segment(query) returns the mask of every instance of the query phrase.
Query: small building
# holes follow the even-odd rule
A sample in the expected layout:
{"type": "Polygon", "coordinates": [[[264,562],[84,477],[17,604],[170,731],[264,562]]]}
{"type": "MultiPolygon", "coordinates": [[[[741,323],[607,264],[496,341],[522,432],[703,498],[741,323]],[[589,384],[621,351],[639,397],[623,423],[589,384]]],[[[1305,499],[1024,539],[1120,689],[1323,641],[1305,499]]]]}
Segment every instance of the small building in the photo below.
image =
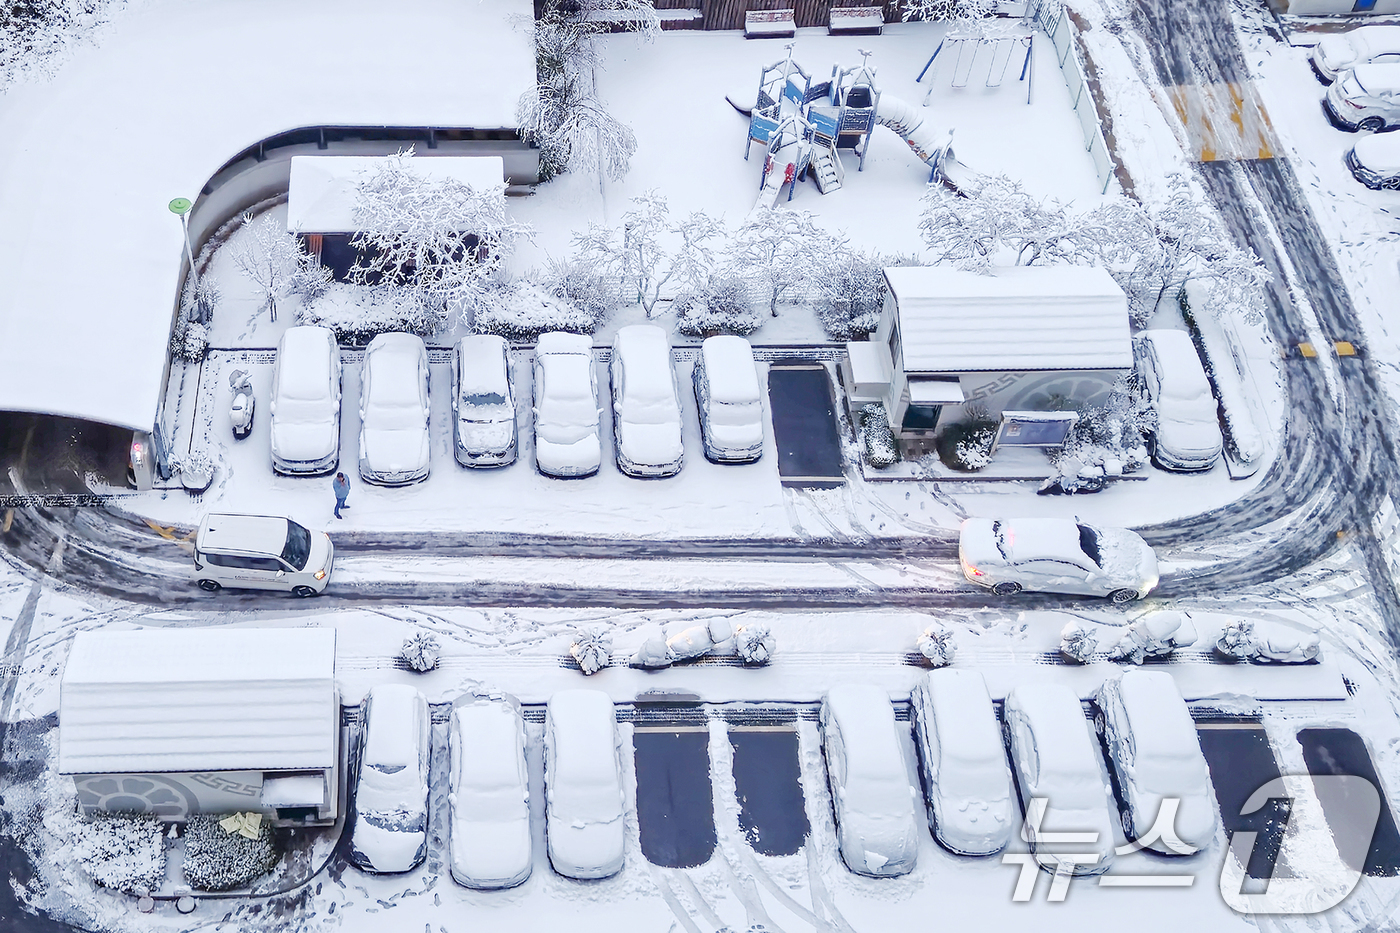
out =
{"type": "Polygon", "coordinates": [[[908,452],[924,453],[943,426],[980,416],[1001,422],[998,443],[1057,447],[1074,421],[1074,409],[1105,402],[1116,381],[1134,366],[1126,296],[1104,269],[1070,266],[999,268],[988,276],[944,267],[901,267],[885,269],[888,290],[879,325],[869,340],[849,342],[841,373],[853,415],[864,403],[883,403],[894,432],[908,452]]]}
{"type": "MultiPolygon", "coordinates": [[[[291,159],[287,214],[287,230],[301,237],[309,253],[318,257],[339,281],[345,281],[357,255],[350,241],[362,229],[354,217],[358,184],[395,156],[296,156],[291,159]]],[[[490,191],[504,185],[504,160],[499,156],[415,156],[406,163],[410,172],[431,182],[451,179],[481,191],[490,191]]]]}
{"type": "Polygon", "coordinates": [[[324,825],[335,821],[341,811],[340,705],[334,676],[336,631],[330,628],[262,629],[200,629],[79,632],[75,637],[61,683],[59,710],[59,773],[74,778],[80,809],[86,816],[98,811],[148,813],[180,822],[193,813],[262,812],[276,825],[324,825]]]}

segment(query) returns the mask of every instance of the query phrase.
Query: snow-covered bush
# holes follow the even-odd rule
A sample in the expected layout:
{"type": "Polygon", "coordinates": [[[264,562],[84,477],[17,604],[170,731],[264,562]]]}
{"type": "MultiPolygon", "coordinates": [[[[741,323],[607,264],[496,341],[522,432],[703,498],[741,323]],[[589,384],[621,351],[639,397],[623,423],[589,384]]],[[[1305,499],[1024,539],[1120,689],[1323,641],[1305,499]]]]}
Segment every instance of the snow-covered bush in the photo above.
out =
{"type": "Polygon", "coordinates": [[[585,675],[592,675],[606,667],[610,661],[612,642],[612,634],[604,627],[591,627],[577,631],[570,647],[569,652],[585,675]]]}
{"type": "Polygon", "coordinates": [[[1088,663],[1097,648],[1097,637],[1092,629],[1076,621],[1071,621],[1065,625],[1061,632],[1059,652],[1066,661],[1078,664],[1088,663]]]}
{"type": "Polygon", "coordinates": [[[473,329],[476,333],[500,335],[508,339],[530,341],[546,331],[563,331],[590,335],[602,320],[597,314],[575,305],[566,298],[551,293],[546,286],[524,281],[502,287],[476,312],[473,329]]]}
{"type": "Polygon", "coordinates": [[[1119,641],[1108,653],[1111,660],[1142,664],[1146,659],[1164,657],[1180,647],[1186,647],[1195,643],[1196,632],[1187,614],[1176,611],[1162,611],[1136,620],[1130,624],[1119,641]]]}
{"type": "Polygon", "coordinates": [[[86,820],[79,819],[73,824],[72,853],[85,872],[99,885],[127,894],[156,890],[165,878],[165,854],[161,821],[153,816],[141,814],[111,814],[98,812],[86,820]]]}
{"type": "Polygon", "coordinates": [[[198,276],[187,276],[182,292],[180,318],[185,321],[207,324],[211,321],[215,310],[221,298],[221,291],[217,279],[208,273],[204,255],[209,251],[207,246],[201,253],[200,263],[205,264],[206,274],[198,276]]]}
{"type": "Polygon", "coordinates": [[[938,437],[936,445],[939,456],[943,463],[951,469],[967,472],[983,469],[990,463],[998,426],[996,422],[977,412],[970,412],[969,420],[948,425],[938,437]]]}
{"type": "Polygon", "coordinates": [[[760,310],[752,300],[746,283],[741,278],[718,275],[709,281],[706,292],[687,294],[675,301],[677,330],[689,336],[706,337],[722,333],[748,337],[759,328],[761,320],[760,310]]]}
{"type": "Polygon", "coordinates": [[[403,331],[428,338],[444,323],[441,314],[431,314],[415,294],[407,288],[387,285],[367,287],[345,283],[336,283],[329,286],[321,297],[304,306],[298,316],[298,323],[324,326],[331,329],[340,343],[362,346],[381,333],[403,331]]]}
{"type": "Polygon", "coordinates": [[[860,414],[860,422],[863,452],[867,463],[874,468],[885,468],[894,464],[900,458],[895,436],[888,419],[884,403],[871,403],[862,407],[860,414]]]}
{"type": "Polygon", "coordinates": [[[184,876],[187,883],[198,890],[221,891],[244,886],[272,869],[277,864],[279,857],[269,820],[261,820],[256,839],[250,839],[237,832],[227,832],[219,823],[221,817],[207,814],[194,814],[189,817],[185,830],[184,876]]]}
{"type": "Polygon", "coordinates": [[[440,648],[437,638],[429,632],[418,631],[404,641],[401,650],[401,656],[411,669],[420,673],[431,671],[437,668],[440,658],[440,648]]]}
{"type": "Polygon", "coordinates": [[[24,75],[49,72],[54,62],[62,62],[62,51],[87,39],[106,22],[113,12],[124,5],[124,0],[8,0],[0,5],[0,93],[24,75]]]}
{"type": "Polygon", "coordinates": [[[177,322],[172,335],[172,351],[176,357],[187,362],[196,363],[202,361],[207,354],[209,345],[209,329],[203,324],[182,319],[177,322]]]}
{"type": "Polygon", "coordinates": [[[1235,660],[1248,660],[1255,651],[1253,632],[1254,623],[1249,620],[1237,620],[1226,625],[1216,643],[1215,648],[1216,652],[1227,658],[1235,660]]]}
{"type": "Polygon", "coordinates": [[[1084,407],[1060,450],[1051,456],[1055,471],[1039,492],[1070,493],[1099,491],[1115,476],[1136,471],[1146,464],[1149,456],[1143,436],[1155,426],[1156,415],[1146,398],[1135,374],[1131,373],[1118,380],[1104,405],[1084,407]]]}
{"type": "Polygon", "coordinates": [[[754,666],[764,665],[771,661],[775,648],[775,640],[768,626],[758,623],[747,623],[735,627],[734,632],[735,652],[745,665],[754,666]]]}
{"type": "Polygon", "coordinates": [[[918,650],[935,668],[944,667],[951,663],[956,653],[956,647],[953,630],[942,623],[932,622],[918,637],[916,644],[918,650]]]}
{"type": "Polygon", "coordinates": [[[733,636],[733,627],[727,619],[715,618],[706,623],[689,627],[668,638],[666,644],[674,662],[692,659],[708,653],[731,640],[733,636]]]}
{"type": "Polygon", "coordinates": [[[827,335],[836,341],[858,339],[873,332],[878,325],[887,287],[881,258],[858,250],[843,248],[832,251],[813,283],[818,296],[817,314],[827,335]]]}
{"type": "Polygon", "coordinates": [[[1289,664],[1310,663],[1320,657],[1320,639],[1316,633],[1299,631],[1277,623],[1239,620],[1226,625],[1215,645],[1215,652],[1229,660],[1247,660],[1257,663],[1289,664]]]}
{"type": "Polygon", "coordinates": [[[657,633],[648,637],[641,645],[635,653],[631,662],[633,666],[648,669],[658,669],[668,667],[676,660],[669,647],[664,634],[657,633]]]}
{"type": "Polygon", "coordinates": [[[204,449],[194,449],[185,453],[172,455],[169,459],[169,463],[172,470],[186,480],[197,483],[210,479],[217,468],[217,462],[213,455],[204,449]]]}

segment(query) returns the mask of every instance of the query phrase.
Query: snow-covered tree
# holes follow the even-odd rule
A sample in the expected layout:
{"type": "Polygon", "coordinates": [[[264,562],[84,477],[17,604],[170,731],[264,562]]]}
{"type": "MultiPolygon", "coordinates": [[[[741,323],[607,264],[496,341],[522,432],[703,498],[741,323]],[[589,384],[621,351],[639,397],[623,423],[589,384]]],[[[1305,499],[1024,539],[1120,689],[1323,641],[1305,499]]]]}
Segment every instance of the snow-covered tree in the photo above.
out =
{"type": "Polygon", "coordinates": [[[812,283],[820,301],[817,309],[818,315],[828,336],[838,340],[858,339],[874,331],[878,324],[887,288],[881,259],[874,255],[842,245],[828,252],[812,283]]]}
{"type": "Polygon", "coordinates": [[[1001,174],[990,178],[976,196],[964,197],[939,186],[931,186],[924,197],[919,229],[935,264],[946,264],[968,271],[987,273],[993,266],[1044,264],[1065,260],[1072,225],[1062,205],[1054,201],[1038,201],[1013,180],[1001,174]]]}
{"type": "Polygon", "coordinates": [[[575,633],[569,652],[585,675],[592,675],[606,667],[610,660],[612,641],[612,634],[600,625],[581,629],[575,633]]]}
{"type": "Polygon", "coordinates": [[[424,673],[436,669],[440,659],[440,648],[437,638],[429,632],[418,631],[404,641],[401,648],[401,657],[414,672],[424,673]]]}
{"type": "Polygon", "coordinates": [[[735,650],[737,655],[745,665],[752,666],[765,665],[771,661],[775,648],[775,640],[768,626],[761,623],[748,623],[737,626],[734,631],[735,650]]]}
{"type": "Polygon", "coordinates": [[[953,630],[942,623],[934,622],[925,628],[918,638],[916,644],[919,651],[934,668],[944,667],[951,663],[956,653],[956,646],[953,630]]]}
{"type": "Polygon", "coordinates": [[[1069,621],[1062,630],[1059,652],[1064,659],[1072,663],[1081,664],[1088,663],[1097,648],[1097,638],[1092,628],[1077,621],[1069,621]]]}
{"type": "Polygon", "coordinates": [[[622,243],[619,264],[624,279],[649,318],[663,288],[675,273],[675,264],[669,261],[661,238],[671,231],[669,208],[665,198],[655,188],[631,199],[631,207],[622,217],[622,243]]]}
{"type": "Polygon", "coordinates": [[[467,320],[491,289],[504,262],[518,239],[529,234],[529,228],[506,217],[503,183],[478,188],[453,178],[432,179],[414,168],[412,147],[382,161],[376,170],[358,183],[352,215],[360,231],[351,239],[358,255],[350,277],[359,284],[402,283],[411,289],[443,325],[454,311],[467,320]]]}
{"type": "Polygon", "coordinates": [[[726,231],[723,222],[702,211],[694,211],[673,225],[672,233],[681,240],[670,260],[674,278],[682,295],[708,295],[714,290],[718,259],[715,243],[725,237],[726,231]]]}
{"type": "Polygon", "coordinates": [[[729,244],[726,257],[728,269],[762,295],[771,315],[777,317],[777,303],[808,284],[824,263],[829,251],[844,247],[844,240],[833,236],[820,228],[810,213],[776,208],[763,208],[751,215],[735,234],[729,244]]]}
{"type": "Polygon", "coordinates": [[[257,219],[250,212],[241,215],[246,229],[242,240],[231,250],[235,266],[259,289],[272,321],[276,320],[278,302],[291,293],[292,284],[304,261],[305,254],[298,236],[289,232],[267,212],[257,219]]]}

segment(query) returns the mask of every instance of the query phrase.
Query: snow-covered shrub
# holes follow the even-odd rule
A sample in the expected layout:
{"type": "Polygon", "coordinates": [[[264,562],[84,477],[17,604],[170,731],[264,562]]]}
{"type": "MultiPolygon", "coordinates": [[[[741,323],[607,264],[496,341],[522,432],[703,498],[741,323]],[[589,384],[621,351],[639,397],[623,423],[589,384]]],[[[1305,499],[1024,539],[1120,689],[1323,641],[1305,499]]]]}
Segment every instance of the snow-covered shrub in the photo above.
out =
{"type": "Polygon", "coordinates": [[[420,673],[431,671],[437,668],[440,658],[440,649],[438,641],[431,633],[420,631],[415,633],[404,641],[401,650],[401,656],[411,669],[420,673]]]}
{"type": "Polygon", "coordinates": [[[1253,656],[1254,650],[1253,622],[1249,620],[1237,620],[1226,625],[1215,645],[1215,650],[1224,657],[1236,660],[1246,660],[1253,656]]]}
{"type": "Polygon", "coordinates": [[[1247,660],[1257,663],[1298,664],[1316,661],[1320,655],[1320,640],[1316,632],[1302,632],[1277,623],[1239,620],[1226,625],[1215,645],[1215,652],[1230,660],[1247,660]]]}
{"type": "Polygon", "coordinates": [[[569,651],[585,675],[592,675],[606,667],[610,660],[612,641],[612,634],[603,627],[590,627],[576,632],[569,651]]]}
{"type": "Polygon", "coordinates": [[[1061,632],[1059,652],[1066,661],[1078,664],[1088,663],[1097,648],[1097,637],[1092,629],[1076,621],[1071,621],[1065,625],[1061,632]]]}
{"type": "Polygon", "coordinates": [[[1038,491],[1058,493],[1095,492],[1100,490],[1115,476],[1136,471],[1146,464],[1149,456],[1143,436],[1155,426],[1156,415],[1142,391],[1136,375],[1131,373],[1118,380],[1104,405],[1084,407],[1060,450],[1051,455],[1055,471],[1038,491]]]}
{"type": "Polygon", "coordinates": [[[277,864],[279,857],[269,820],[262,820],[256,839],[250,839],[237,832],[229,832],[219,825],[220,816],[193,813],[186,824],[184,870],[185,881],[194,888],[209,891],[222,891],[244,886],[272,869],[277,864]]]}
{"type": "Polygon", "coordinates": [[[1164,657],[1180,647],[1186,647],[1195,643],[1196,632],[1187,614],[1176,611],[1162,611],[1136,620],[1130,624],[1119,641],[1109,652],[1109,659],[1139,664],[1150,658],[1164,657]]]}
{"type": "Polygon", "coordinates": [[[338,342],[350,345],[364,345],[381,333],[402,331],[428,337],[437,331],[444,322],[443,315],[430,313],[415,294],[406,288],[386,285],[368,287],[344,283],[335,283],[327,288],[321,297],[304,306],[298,316],[298,323],[325,326],[333,331],[338,342]]]}
{"type": "Polygon", "coordinates": [[[96,884],[127,894],[137,893],[141,888],[148,892],[157,889],[165,878],[165,854],[161,821],[153,816],[141,814],[111,814],[98,812],[86,820],[79,819],[73,824],[72,855],[96,884]]]}
{"type": "Polygon", "coordinates": [[[182,292],[180,318],[185,321],[207,324],[211,321],[215,310],[221,298],[221,290],[217,280],[212,276],[207,274],[207,264],[204,256],[210,250],[207,246],[201,253],[199,262],[205,265],[206,274],[198,276],[187,276],[182,292]]]}
{"type": "Polygon", "coordinates": [[[708,653],[732,639],[734,633],[730,622],[723,618],[715,618],[706,623],[689,627],[667,639],[666,644],[673,663],[692,659],[708,653]]]}
{"type": "Polygon", "coordinates": [[[946,666],[952,662],[956,652],[956,647],[953,630],[941,623],[933,622],[919,635],[916,643],[918,651],[936,668],[946,666]]]}
{"type": "Polygon", "coordinates": [[[990,463],[998,426],[996,422],[974,412],[969,420],[948,425],[938,437],[936,445],[939,456],[943,463],[951,469],[968,472],[982,469],[990,463]]]}
{"type": "Polygon", "coordinates": [[[775,640],[768,626],[758,623],[750,623],[737,626],[734,631],[735,652],[745,665],[754,666],[765,665],[771,661],[775,648],[775,640]]]}
{"type": "Polygon", "coordinates": [[[675,659],[663,634],[658,633],[648,637],[636,651],[631,662],[633,666],[648,669],[656,669],[669,667],[675,659]]]}
{"type": "Polygon", "coordinates": [[[874,468],[885,468],[897,462],[899,454],[895,436],[889,424],[887,414],[883,403],[872,403],[861,407],[860,422],[863,452],[867,463],[874,468]]]}
{"type": "Polygon", "coordinates": [[[171,469],[182,477],[197,482],[204,478],[211,478],[217,467],[217,460],[205,449],[194,449],[183,454],[173,455],[168,459],[171,469]]]}
{"type": "Polygon", "coordinates": [[[563,331],[590,335],[602,320],[595,311],[577,306],[567,298],[553,293],[544,285],[522,281],[497,289],[475,314],[473,328],[476,333],[500,335],[508,339],[528,341],[547,331],[563,331]]]}
{"type": "Polygon", "coordinates": [[[205,325],[197,322],[182,319],[177,321],[172,336],[172,352],[178,358],[187,362],[196,363],[202,361],[207,354],[209,345],[209,332],[205,325]]]}
{"type": "Polygon", "coordinates": [[[849,340],[858,339],[872,333],[878,325],[887,287],[881,258],[858,250],[843,248],[831,251],[813,284],[818,297],[817,314],[826,334],[834,340],[849,340]]]}
{"type": "Polygon", "coordinates": [[[706,292],[686,294],[675,301],[677,330],[689,336],[706,337],[722,333],[748,337],[758,329],[761,320],[760,311],[752,301],[746,283],[738,277],[717,276],[708,283],[706,292]]]}

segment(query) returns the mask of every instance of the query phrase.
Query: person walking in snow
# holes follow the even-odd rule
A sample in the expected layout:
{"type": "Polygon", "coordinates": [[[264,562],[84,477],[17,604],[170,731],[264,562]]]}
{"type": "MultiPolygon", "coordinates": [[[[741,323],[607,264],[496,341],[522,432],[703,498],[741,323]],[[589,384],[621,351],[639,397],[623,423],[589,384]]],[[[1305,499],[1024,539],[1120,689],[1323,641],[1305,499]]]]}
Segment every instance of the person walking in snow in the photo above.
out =
{"type": "Polygon", "coordinates": [[[346,501],[350,492],[350,485],[344,473],[338,472],[333,482],[333,490],[336,498],[335,515],[337,519],[342,519],[341,510],[349,508],[346,501]]]}

